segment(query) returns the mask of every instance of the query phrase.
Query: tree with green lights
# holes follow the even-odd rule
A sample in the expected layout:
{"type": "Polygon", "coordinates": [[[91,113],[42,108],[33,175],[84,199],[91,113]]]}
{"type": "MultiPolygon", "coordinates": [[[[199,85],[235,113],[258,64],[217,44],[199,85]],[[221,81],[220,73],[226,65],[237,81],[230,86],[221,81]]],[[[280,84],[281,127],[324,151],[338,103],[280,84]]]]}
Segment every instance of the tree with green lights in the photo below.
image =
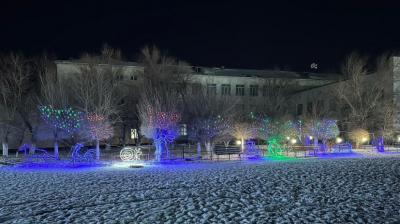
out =
{"type": "Polygon", "coordinates": [[[48,130],[51,130],[54,138],[54,154],[58,157],[58,141],[60,137],[65,136],[65,134],[72,136],[73,133],[81,126],[82,120],[82,113],[71,108],[60,109],[56,109],[52,106],[48,106],[41,105],[39,108],[41,116],[47,125],[48,130]]]}

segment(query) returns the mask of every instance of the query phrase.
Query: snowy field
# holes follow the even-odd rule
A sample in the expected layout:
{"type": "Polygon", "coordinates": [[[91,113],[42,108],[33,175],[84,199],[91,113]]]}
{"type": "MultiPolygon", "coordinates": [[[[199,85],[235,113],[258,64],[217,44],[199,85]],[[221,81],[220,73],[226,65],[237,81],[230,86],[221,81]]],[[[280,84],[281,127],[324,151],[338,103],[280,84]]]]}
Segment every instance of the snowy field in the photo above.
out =
{"type": "Polygon", "coordinates": [[[371,156],[360,158],[303,159],[279,161],[266,160],[262,161],[224,162],[155,166],[143,168],[93,168],[57,169],[45,170],[0,168],[0,223],[400,223],[400,157],[397,155],[371,156]]]}

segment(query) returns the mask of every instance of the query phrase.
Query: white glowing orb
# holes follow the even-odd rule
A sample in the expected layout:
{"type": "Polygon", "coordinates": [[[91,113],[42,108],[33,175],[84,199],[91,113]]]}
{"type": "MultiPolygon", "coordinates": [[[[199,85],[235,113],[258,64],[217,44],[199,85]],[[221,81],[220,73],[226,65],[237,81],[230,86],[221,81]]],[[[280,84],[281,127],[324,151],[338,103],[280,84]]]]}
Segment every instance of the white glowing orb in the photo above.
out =
{"type": "Polygon", "coordinates": [[[340,138],[336,138],[336,143],[341,143],[342,141],[342,139],[340,138]]]}
{"type": "Polygon", "coordinates": [[[362,140],[362,142],[366,142],[368,139],[365,137],[363,137],[362,140]]]}
{"type": "Polygon", "coordinates": [[[239,139],[236,143],[238,144],[236,145],[240,145],[241,143],[241,141],[239,139]]]}
{"type": "Polygon", "coordinates": [[[296,139],[292,139],[291,142],[293,144],[295,144],[297,142],[296,139]]]}

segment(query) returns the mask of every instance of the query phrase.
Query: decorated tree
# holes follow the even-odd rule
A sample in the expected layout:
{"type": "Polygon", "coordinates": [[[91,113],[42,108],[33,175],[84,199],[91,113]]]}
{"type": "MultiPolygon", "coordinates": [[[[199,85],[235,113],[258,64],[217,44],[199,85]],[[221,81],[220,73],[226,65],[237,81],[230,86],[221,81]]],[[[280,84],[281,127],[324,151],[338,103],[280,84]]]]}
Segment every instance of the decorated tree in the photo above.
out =
{"type": "Polygon", "coordinates": [[[369,139],[369,133],[365,129],[359,128],[354,128],[356,129],[352,129],[349,133],[348,131],[348,136],[352,141],[356,143],[356,148],[358,149],[360,144],[364,143],[365,142],[369,139]]]}
{"type": "Polygon", "coordinates": [[[99,141],[101,141],[107,139],[111,137],[113,133],[113,129],[109,121],[102,116],[98,114],[90,112],[83,116],[83,124],[78,133],[80,138],[86,139],[90,141],[94,141],[96,146],[96,159],[99,159],[100,153],[100,146],[99,141]]]}
{"type": "Polygon", "coordinates": [[[315,123],[315,124],[312,128],[311,126],[311,131],[312,135],[319,139],[322,139],[323,142],[322,145],[321,149],[324,153],[326,145],[326,140],[332,139],[338,136],[339,134],[339,129],[335,120],[325,119],[325,118],[321,120],[315,123]]]}
{"type": "Polygon", "coordinates": [[[160,161],[165,147],[168,154],[168,144],[174,140],[179,134],[179,126],[178,126],[181,116],[181,105],[176,93],[167,83],[153,82],[149,80],[146,82],[142,83],[142,88],[140,90],[141,98],[138,105],[138,113],[141,125],[140,130],[143,135],[150,139],[153,139],[156,147],[155,156],[155,161],[160,161]]]}
{"type": "Polygon", "coordinates": [[[41,116],[46,123],[48,128],[53,135],[54,141],[54,152],[57,157],[58,155],[58,140],[67,133],[71,136],[77,129],[81,127],[83,121],[83,115],[82,113],[71,108],[60,109],[56,109],[52,106],[48,106],[41,105],[39,108],[41,116]]]}
{"type": "Polygon", "coordinates": [[[298,127],[296,123],[291,122],[289,117],[270,118],[265,115],[263,115],[256,118],[261,127],[258,130],[258,136],[262,139],[268,142],[268,149],[271,154],[278,154],[278,152],[282,152],[285,148],[287,143],[290,139],[297,139],[299,134],[298,127]]]}
{"type": "Polygon", "coordinates": [[[242,118],[237,118],[235,124],[234,123],[232,134],[235,138],[240,139],[242,150],[244,154],[244,145],[246,140],[248,140],[256,138],[259,127],[259,125],[255,116],[253,112],[252,113],[251,111],[250,116],[246,116],[242,118]]]}
{"type": "Polygon", "coordinates": [[[200,143],[205,143],[206,151],[211,155],[213,145],[215,141],[221,140],[225,140],[229,136],[231,135],[232,127],[232,116],[224,116],[218,115],[209,119],[203,118],[197,118],[193,119],[189,126],[188,137],[190,140],[198,142],[198,156],[200,156],[200,143]]]}

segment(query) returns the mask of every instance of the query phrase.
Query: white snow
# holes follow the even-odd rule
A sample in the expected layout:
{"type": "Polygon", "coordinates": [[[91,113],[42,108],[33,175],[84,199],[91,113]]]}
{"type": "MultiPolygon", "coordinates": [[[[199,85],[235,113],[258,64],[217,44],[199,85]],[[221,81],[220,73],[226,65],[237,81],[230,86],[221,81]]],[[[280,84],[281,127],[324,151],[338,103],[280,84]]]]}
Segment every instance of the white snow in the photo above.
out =
{"type": "Polygon", "coordinates": [[[219,162],[156,166],[140,168],[115,168],[111,167],[63,169],[30,169],[0,168],[0,223],[180,223],[343,223],[400,223],[400,158],[397,154],[378,157],[371,156],[361,158],[301,159],[286,161],[270,161],[219,162]]]}

